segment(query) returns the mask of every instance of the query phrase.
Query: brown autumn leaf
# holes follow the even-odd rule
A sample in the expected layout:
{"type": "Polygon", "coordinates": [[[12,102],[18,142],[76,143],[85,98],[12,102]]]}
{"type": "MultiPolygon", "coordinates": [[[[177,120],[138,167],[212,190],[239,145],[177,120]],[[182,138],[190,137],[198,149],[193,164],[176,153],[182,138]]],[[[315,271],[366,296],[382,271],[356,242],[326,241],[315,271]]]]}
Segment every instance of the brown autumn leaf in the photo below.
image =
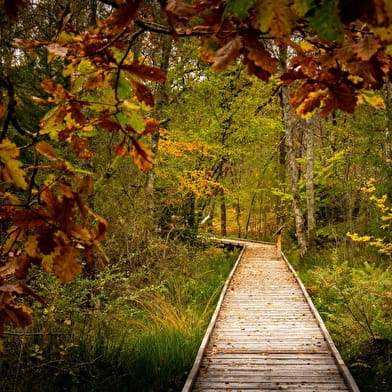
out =
{"type": "Polygon", "coordinates": [[[59,159],[56,154],[56,153],[52,147],[47,142],[43,141],[36,143],[35,149],[41,154],[51,161],[58,161],[59,159]]]}
{"type": "Polygon", "coordinates": [[[360,40],[354,45],[353,49],[358,58],[364,61],[369,61],[376,53],[381,46],[374,37],[373,35],[367,34],[360,40]]]}
{"type": "Polygon", "coordinates": [[[154,160],[154,156],[152,152],[142,143],[135,139],[133,141],[132,139],[132,144],[133,148],[131,152],[131,155],[134,159],[135,164],[137,165],[140,170],[146,171],[151,169],[153,165],[154,160]]]}
{"type": "Polygon", "coordinates": [[[72,145],[73,149],[79,158],[87,160],[92,158],[93,154],[90,148],[89,143],[86,139],[82,138],[75,134],[73,134],[71,138],[72,145]]]}
{"type": "Polygon", "coordinates": [[[49,52],[55,56],[64,57],[66,56],[68,52],[68,48],[65,47],[60,45],[57,43],[52,43],[46,46],[46,47],[49,52]]]}
{"type": "Polygon", "coordinates": [[[330,95],[336,97],[337,104],[337,108],[338,108],[349,113],[353,113],[356,107],[358,98],[354,90],[344,83],[340,83],[332,86],[330,86],[330,95]]]}
{"type": "Polygon", "coordinates": [[[255,37],[250,34],[244,38],[244,46],[246,50],[246,57],[253,62],[256,66],[261,68],[267,71],[271,74],[276,74],[278,67],[278,61],[274,58],[272,58],[271,54],[265,49],[264,44],[255,37]]]}
{"type": "Polygon", "coordinates": [[[93,192],[93,181],[91,176],[88,175],[82,178],[82,182],[79,188],[78,192],[85,195],[91,195],[93,192]]]}
{"type": "Polygon", "coordinates": [[[145,81],[146,80],[157,82],[164,82],[166,79],[166,74],[161,69],[143,64],[140,64],[138,60],[136,60],[131,64],[127,65],[123,65],[122,69],[128,71],[132,73],[141,79],[145,81]]]}
{"type": "Polygon", "coordinates": [[[31,325],[32,321],[32,310],[27,306],[23,304],[17,303],[14,300],[6,305],[4,309],[0,311],[0,321],[4,316],[4,322],[11,324],[15,327],[23,328],[31,325]]]}
{"type": "Polygon", "coordinates": [[[46,303],[42,297],[36,293],[29,287],[24,283],[22,282],[11,283],[0,279],[0,293],[5,294],[10,294],[12,300],[12,297],[17,296],[22,297],[30,295],[37,299],[37,300],[43,304],[47,304],[46,303]]]}
{"type": "Polygon", "coordinates": [[[112,16],[107,19],[107,27],[111,29],[113,33],[121,32],[125,28],[131,25],[134,20],[135,20],[140,1],[141,0],[133,0],[121,6],[113,12],[112,16]]]}
{"type": "Polygon", "coordinates": [[[51,94],[55,93],[56,89],[57,89],[57,85],[56,84],[53,80],[49,79],[45,79],[41,82],[41,86],[47,93],[51,94]]]}
{"type": "Polygon", "coordinates": [[[153,107],[154,105],[154,98],[153,94],[150,89],[146,86],[140,83],[133,80],[130,82],[132,83],[133,91],[135,95],[140,102],[144,102],[147,106],[153,107]]]}
{"type": "Polygon", "coordinates": [[[26,254],[22,254],[18,256],[11,257],[4,266],[0,267],[0,276],[5,277],[10,275],[14,275],[18,279],[24,279],[27,277],[29,268],[31,264],[29,259],[26,254]]]}
{"type": "Polygon", "coordinates": [[[61,211],[62,207],[60,203],[58,198],[52,189],[48,188],[45,188],[41,193],[41,202],[43,207],[39,211],[40,216],[50,218],[56,217],[61,211]]]}
{"type": "Polygon", "coordinates": [[[245,57],[244,60],[244,64],[247,65],[247,70],[250,75],[254,75],[260,79],[267,82],[271,75],[270,72],[267,71],[263,68],[258,66],[252,61],[245,57]]]}
{"type": "Polygon", "coordinates": [[[166,7],[166,11],[171,13],[182,18],[189,18],[195,15],[198,11],[198,9],[193,5],[185,3],[181,1],[175,0],[168,0],[167,3],[166,7]]]}
{"type": "Polygon", "coordinates": [[[122,142],[117,145],[113,146],[113,148],[112,148],[115,154],[119,156],[124,156],[128,151],[126,144],[126,138],[124,137],[122,141],[122,142]]]}
{"type": "Polygon", "coordinates": [[[72,198],[74,197],[74,193],[70,184],[64,181],[61,181],[57,183],[55,188],[58,191],[66,197],[71,199],[72,198]]]}
{"type": "Polygon", "coordinates": [[[107,130],[111,132],[120,130],[122,128],[121,127],[120,123],[114,120],[110,117],[106,117],[102,118],[98,118],[92,121],[92,124],[96,126],[98,126],[107,130]]]}
{"type": "Polygon", "coordinates": [[[56,254],[53,258],[53,262],[50,273],[51,272],[56,275],[56,276],[61,282],[66,283],[74,279],[77,275],[81,273],[82,271],[79,258],[81,252],[75,246],[69,245],[64,246],[60,247],[59,254],[56,254]]]}
{"type": "Polygon", "coordinates": [[[215,55],[214,62],[212,65],[212,68],[217,71],[222,71],[226,69],[230,64],[235,59],[239,56],[243,45],[241,36],[237,35],[235,38],[230,41],[225,45],[218,50],[215,55]]]}
{"type": "Polygon", "coordinates": [[[0,120],[4,118],[5,113],[5,109],[4,105],[0,103],[0,120]]]}
{"type": "Polygon", "coordinates": [[[161,122],[153,118],[148,118],[146,121],[146,125],[142,133],[144,135],[148,134],[153,133],[158,130],[161,122]]]}
{"type": "Polygon", "coordinates": [[[36,210],[32,209],[17,209],[14,213],[11,219],[14,225],[26,230],[39,227],[45,224],[45,220],[36,210]]]}
{"type": "Polygon", "coordinates": [[[95,241],[99,242],[105,239],[105,236],[109,225],[107,221],[100,217],[99,216],[100,220],[98,224],[98,228],[93,230],[94,238],[95,241]]]}
{"type": "Polygon", "coordinates": [[[94,73],[87,79],[83,82],[83,90],[87,91],[94,90],[98,87],[102,86],[104,84],[105,80],[105,74],[101,70],[94,73]]]}
{"type": "Polygon", "coordinates": [[[82,106],[80,102],[73,101],[69,107],[68,106],[68,111],[73,119],[77,124],[81,125],[85,124],[86,120],[86,119],[83,113],[82,112],[82,106]]]}
{"type": "Polygon", "coordinates": [[[25,38],[15,38],[12,43],[13,45],[22,49],[28,50],[45,46],[49,42],[45,41],[37,40],[32,40],[25,38]]]}
{"type": "Polygon", "coordinates": [[[47,227],[42,227],[38,232],[38,234],[36,238],[37,243],[37,247],[40,253],[44,255],[48,255],[54,252],[56,248],[57,244],[55,237],[56,229],[52,227],[46,226],[47,227]]]}

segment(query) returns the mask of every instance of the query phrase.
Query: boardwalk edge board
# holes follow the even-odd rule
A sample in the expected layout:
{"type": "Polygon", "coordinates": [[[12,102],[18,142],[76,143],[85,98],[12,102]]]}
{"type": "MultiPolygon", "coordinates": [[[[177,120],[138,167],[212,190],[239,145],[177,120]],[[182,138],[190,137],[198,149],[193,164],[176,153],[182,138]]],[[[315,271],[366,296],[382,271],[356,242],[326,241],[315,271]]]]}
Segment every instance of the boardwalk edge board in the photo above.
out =
{"type": "Polygon", "coordinates": [[[351,392],[360,392],[360,391],[355,381],[347,367],[344,362],[331,337],[320,315],[306,289],[304,285],[300,279],[297,273],[288,260],[283,252],[281,252],[282,257],[288,266],[295,278],[302,291],[305,298],[311,310],[317,321],[327,343],[330,348],[337,366],[346,382],[347,386],[351,392]]]}
{"type": "Polygon", "coordinates": [[[228,277],[222,290],[214,312],[212,316],[201,344],[199,349],[194,363],[189,374],[182,390],[182,392],[190,392],[192,389],[196,380],[196,377],[199,371],[204,353],[215,325],[227,290],[230,283],[242,258],[243,254],[245,250],[245,246],[242,245],[242,249],[228,277]]]}

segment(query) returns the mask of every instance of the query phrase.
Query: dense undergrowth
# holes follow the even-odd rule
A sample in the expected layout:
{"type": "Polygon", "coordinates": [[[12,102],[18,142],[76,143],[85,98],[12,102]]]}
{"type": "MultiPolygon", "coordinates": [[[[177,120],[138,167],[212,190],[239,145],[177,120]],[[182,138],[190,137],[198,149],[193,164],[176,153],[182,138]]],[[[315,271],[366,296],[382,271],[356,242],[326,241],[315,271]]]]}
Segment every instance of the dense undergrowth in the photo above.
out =
{"type": "Polygon", "coordinates": [[[392,383],[392,271],[389,260],[371,249],[361,246],[352,246],[345,246],[309,253],[302,262],[295,261],[294,254],[290,256],[322,317],[334,341],[357,382],[361,392],[390,392],[392,383]]]}
{"type": "Polygon", "coordinates": [[[192,364],[220,291],[236,258],[236,254],[224,252],[220,249],[202,247],[198,252],[178,243],[171,255],[166,255],[164,263],[146,258],[146,263],[131,270],[120,264],[106,266],[94,279],[80,278],[64,286],[48,275],[42,276],[37,270],[33,280],[36,288],[49,302],[48,308],[38,307],[33,326],[23,331],[9,330],[6,335],[6,355],[0,358],[0,390],[4,392],[39,391],[136,391],[176,391],[181,389],[188,371],[192,364]]]}

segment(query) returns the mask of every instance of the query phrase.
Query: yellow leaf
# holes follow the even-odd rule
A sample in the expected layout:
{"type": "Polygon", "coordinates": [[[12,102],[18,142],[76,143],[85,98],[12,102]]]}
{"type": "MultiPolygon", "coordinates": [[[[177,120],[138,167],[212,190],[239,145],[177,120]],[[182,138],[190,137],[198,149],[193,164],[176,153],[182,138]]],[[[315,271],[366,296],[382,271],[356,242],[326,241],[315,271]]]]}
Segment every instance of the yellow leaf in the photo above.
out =
{"type": "Polygon", "coordinates": [[[38,236],[36,235],[31,235],[32,236],[29,236],[27,242],[26,240],[25,249],[27,255],[33,258],[38,258],[40,257],[40,253],[38,249],[38,236]]]}
{"type": "Polygon", "coordinates": [[[290,37],[294,19],[294,14],[291,10],[291,0],[261,0],[258,5],[257,19],[255,25],[263,32],[270,32],[272,36],[279,38],[290,37]]]}
{"type": "Polygon", "coordinates": [[[365,92],[361,92],[358,96],[358,103],[367,104],[379,109],[386,109],[385,103],[382,97],[375,92],[373,91],[363,91],[365,92]]]}
{"type": "Polygon", "coordinates": [[[0,145],[0,161],[2,165],[0,165],[0,176],[7,182],[13,184],[22,189],[27,189],[26,175],[25,171],[21,168],[23,164],[19,160],[15,159],[19,156],[20,152],[19,148],[13,143],[9,139],[5,139],[0,145]]]}

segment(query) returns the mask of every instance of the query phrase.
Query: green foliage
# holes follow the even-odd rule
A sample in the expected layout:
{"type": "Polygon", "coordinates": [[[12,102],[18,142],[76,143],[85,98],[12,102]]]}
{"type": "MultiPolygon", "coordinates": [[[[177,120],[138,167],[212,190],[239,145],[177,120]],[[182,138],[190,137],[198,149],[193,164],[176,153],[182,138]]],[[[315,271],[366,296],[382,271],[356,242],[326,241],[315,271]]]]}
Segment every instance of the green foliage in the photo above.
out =
{"type": "Polygon", "coordinates": [[[316,31],[320,36],[328,41],[335,41],[340,42],[343,40],[344,32],[343,27],[340,20],[338,4],[338,0],[325,0],[314,10],[312,15],[310,19],[310,27],[316,31]]]}
{"type": "Polygon", "coordinates": [[[389,321],[392,310],[392,300],[390,294],[392,290],[392,271],[390,266],[380,263],[378,255],[366,252],[362,249],[354,249],[347,253],[347,248],[343,247],[331,253],[309,255],[302,265],[300,275],[312,295],[314,302],[325,322],[344,359],[351,369],[362,391],[387,392],[391,383],[392,327],[389,321]]]}
{"type": "Polygon", "coordinates": [[[228,15],[233,14],[238,16],[244,18],[247,16],[248,12],[249,9],[255,4],[256,0],[226,0],[225,16],[226,15],[228,15]]]}
{"type": "Polygon", "coordinates": [[[37,269],[34,273],[35,289],[51,299],[48,307],[35,309],[37,315],[34,325],[18,336],[7,336],[7,354],[0,359],[1,378],[0,387],[1,391],[111,391],[115,385],[117,391],[174,391],[180,388],[193,361],[222,286],[233,264],[235,254],[224,254],[220,249],[210,248],[203,253],[196,253],[178,244],[170,243],[178,257],[174,258],[172,254],[161,263],[154,266],[151,261],[144,266],[122,269],[121,263],[105,267],[93,280],[80,277],[63,287],[52,277],[45,276],[37,269]],[[190,260],[185,266],[183,260],[190,260]]]}

